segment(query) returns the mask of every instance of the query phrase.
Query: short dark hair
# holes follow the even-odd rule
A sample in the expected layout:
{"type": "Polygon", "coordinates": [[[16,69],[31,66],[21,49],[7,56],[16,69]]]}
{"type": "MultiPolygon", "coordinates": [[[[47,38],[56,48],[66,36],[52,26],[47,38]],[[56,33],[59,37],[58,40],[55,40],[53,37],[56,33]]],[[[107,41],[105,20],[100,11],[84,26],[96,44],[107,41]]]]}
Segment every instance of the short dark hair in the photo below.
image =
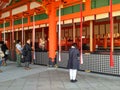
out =
{"type": "Polygon", "coordinates": [[[20,41],[21,40],[17,40],[16,43],[19,43],[20,41]]]}
{"type": "Polygon", "coordinates": [[[77,47],[77,43],[73,43],[72,46],[77,47]]]}
{"type": "Polygon", "coordinates": [[[4,41],[0,41],[0,44],[4,44],[4,41]]]}

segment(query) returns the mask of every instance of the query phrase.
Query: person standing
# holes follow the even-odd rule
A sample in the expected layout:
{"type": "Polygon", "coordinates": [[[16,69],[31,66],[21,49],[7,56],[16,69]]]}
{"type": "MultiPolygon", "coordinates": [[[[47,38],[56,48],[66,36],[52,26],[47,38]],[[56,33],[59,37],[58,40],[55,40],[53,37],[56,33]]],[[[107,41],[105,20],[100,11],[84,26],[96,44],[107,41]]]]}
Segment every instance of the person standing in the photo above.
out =
{"type": "Polygon", "coordinates": [[[8,58],[8,48],[6,44],[7,44],[7,41],[4,42],[3,40],[3,43],[1,47],[2,50],[4,54],[3,61],[2,65],[7,66],[7,63],[6,62],[8,58]],[[6,52],[7,52],[7,53],[6,54],[6,52]]]}
{"type": "Polygon", "coordinates": [[[73,82],[77,82],[76,78],[77,72],[77,71],[79,68],[80,63],[79,62],[79,55],[80,57],[79,49],[77,49],[77,44],[75,43],[74,42],[69,50],[69,58],[67,67],[69,70],[70,81],[73,82]]]}
{"type": "Polygon", "coordinates": [[[17,40],[16,45],[16,54],[17,60],[16,60],[18,68],[19,67],[21,67],[21,60],[22,48],[20,40],[17,40]]]}
{"type": "Polygon", "coordinates": [[[27,70],[31,69],[29,66],[29,65],[32,60],[31,61],[32,57],[32,51],[31,53],[32,49],[31,47],[30,43],[31,45],[31,40],[29,39],[28,38],[27,42],[24,47],[23,50],[26,54],[24,55],[25,65],[25,69],[27,70]]]}
{"type": "MultiPolygon", "coordinates": [[[[2,50],[1,49],[2,44],[0,44],[0,67],[1,67],[3,60],[2,59],[4,56],[4,54],[2,50]]],[[[0,74],[2,72],[1,68],[0,70],[0,74]]]]}

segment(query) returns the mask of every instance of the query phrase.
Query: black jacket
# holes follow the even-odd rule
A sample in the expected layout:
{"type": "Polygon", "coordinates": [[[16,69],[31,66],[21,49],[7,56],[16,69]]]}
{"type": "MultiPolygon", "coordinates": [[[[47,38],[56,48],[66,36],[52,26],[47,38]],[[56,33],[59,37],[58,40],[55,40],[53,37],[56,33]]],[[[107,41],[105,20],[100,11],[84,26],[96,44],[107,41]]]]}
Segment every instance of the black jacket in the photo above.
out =
{"type": "Polygon", "coordinates": [[[69,58],[67,68],[70,69],[79,69],[80,61],[78,58],[80,56],[79,51],[77,48],[71,48],[69,51],[69,58]]]}
{"type": "Polygon", "coordinates": [[[2,50],[5,55],[4,58],[8,56],[5,54],[6,50],[8,50],[8,48],[6,44],[3,44],[1,47],[2,50]]]}
{"type": "Polygon", "coordinates": [[[32,50],[31,45],[27,43],[26,43],[24,47],[26,51],[26,56],[24,56],[25,62],[31,62],[32,58],[32,51],[31,53],[32,50]]]}

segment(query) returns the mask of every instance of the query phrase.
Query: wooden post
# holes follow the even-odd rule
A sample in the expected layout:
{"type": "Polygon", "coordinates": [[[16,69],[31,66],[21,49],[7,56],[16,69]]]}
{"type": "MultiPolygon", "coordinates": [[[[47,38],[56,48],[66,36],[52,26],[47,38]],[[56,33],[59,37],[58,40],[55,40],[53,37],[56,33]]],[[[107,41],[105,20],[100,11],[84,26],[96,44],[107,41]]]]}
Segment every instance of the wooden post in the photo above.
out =
{"type": "Polygon", "coordinates": [[[104,49],[107,49],[107,35],[105,33],[104,38],[104,49]]]}
{"type": "Polygon", "coordinates": [[[16,40],[18,40],[18,31],[19,33],[18,29],[15,34],[16,34],[16,40]]]}
{"type": "Polygon", "coordinates": [[[55,3],[51,4],[49,8],[50,8],[49,15],[49,58],[51,58],[54,63],[54,61],[56,53],[56,46],[57,48],[56,41],[57,37],[56,28],[56,19],[55,21],[56,15],[56,8],[54,7],[55,5],[53,4],[55,3]]]}
{"type": "Polygon", "coordinates": [[[4,19],[4,24],[3,25],[4,31],[3,29],[4,33],[4,41],[5,43],[6,37],[5,26],[6,21],[4,19]]]}
{"type": "Polygon", "coordinates": [[[22,18],[22,42],[21,40],[22,44],[23,47],[24,44],[24,28],[23,21],[24,23],[23,19],[23,15],[22,18]]]}
{"type": "Polygon", "coordinates": [[[97,44],[96,41],[96,35],[94,34],[93,42],[94,40],[93,45],[94,43],[93,48],[94,52],[97,48],[96,47],[97,44]]]}
{"type": "Polygon", "coordinates": [[[12,49],[14,49],[14,19],[12,17],[12,49]]]}
{"type": "Polygon", "coordinates": [[[74,21],[73,22],[73,41],[75,44],[75,39],[76,33],[76,29],[74,21]]]}
{"type": "Polygon", "coordinates": [[[33,55],[33,60],[35,60],[35,14],[34,12],[33,19],[33,25],[32,38],[32,47],[34,48],[33,55]]]}
{"type": "Polygon", "coordinates": [[[93,21],[90,21],[90,52],[93,52],[93,21]]]}
{"type": "Polygon", "coordinates": [[[81,0],[80,7],[80,63],[83,64],[83,60],[82,51],[82,34],[83,26],[83,22],[82,9],[82,2],[81,0]]]}
{"type": "Polygon", "coordinates": [[[59,29],[58,33],[59,37],[58,40],[59,38],[58,42],[59,40],[59,63],[61,60],[61,4],[59,7],[59,29]]]}
{"type": "Polygon", "coordinates": [[[112,0],[110,0],[110,47],[111,45],[110,50],[110,67],[113,67],[114,65],[113,50],[113,21],[112,8],[112,0]]]}
{"type": "Polygon", "coordinates": [[[44,28],[42,28],[42,39],[46,38],[44,36],[44,28]]]}
{"type": "Polygon", "coordinates": [[[11,44],[12,48],[12,58],[14,61],[15,57],[15,46],[14,33],[14,18],[12,18],[12,46],[11,44]]]}

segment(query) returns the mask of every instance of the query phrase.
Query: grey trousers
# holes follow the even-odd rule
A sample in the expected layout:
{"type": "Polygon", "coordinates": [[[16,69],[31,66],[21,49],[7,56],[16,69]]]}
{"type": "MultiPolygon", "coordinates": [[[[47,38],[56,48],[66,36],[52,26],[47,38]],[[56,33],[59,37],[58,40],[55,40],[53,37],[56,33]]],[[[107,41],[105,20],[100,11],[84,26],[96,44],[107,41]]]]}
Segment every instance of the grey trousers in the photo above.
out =
{"type": "Polygon", "coordinates": [[[30,62],[25,62],[25,67],[28,68],[29,68],[29,66],[30,62]]]}

